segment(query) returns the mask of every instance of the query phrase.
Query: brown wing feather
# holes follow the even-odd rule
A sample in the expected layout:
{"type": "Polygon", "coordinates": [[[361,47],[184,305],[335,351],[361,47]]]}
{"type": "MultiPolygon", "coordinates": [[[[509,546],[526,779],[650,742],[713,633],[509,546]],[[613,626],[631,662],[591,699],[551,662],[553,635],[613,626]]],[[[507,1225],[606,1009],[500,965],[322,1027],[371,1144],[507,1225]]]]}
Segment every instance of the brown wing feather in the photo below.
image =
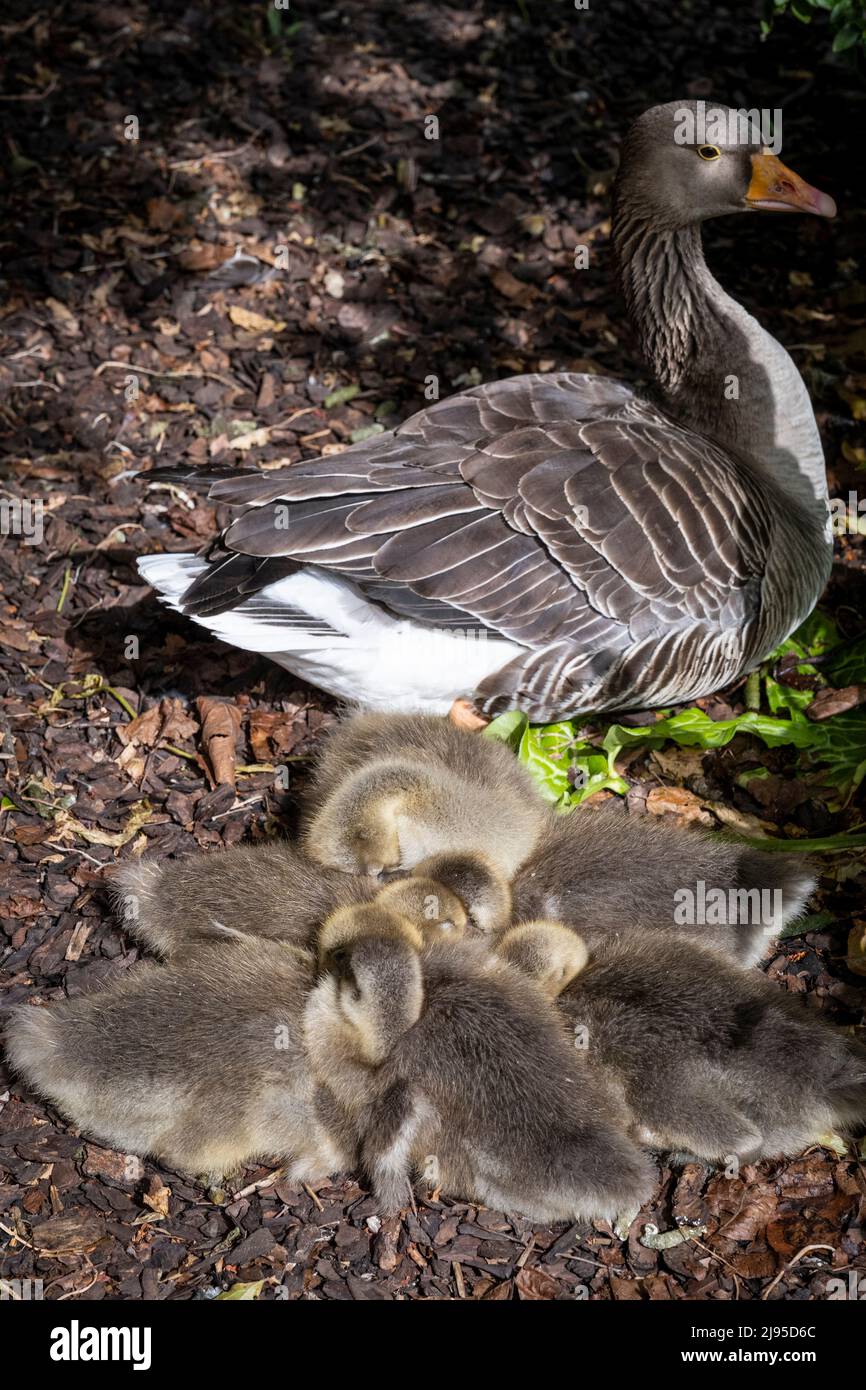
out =
{"type": "Polygon", "coordinates": [[[485,385],[423,409],[393,432],[326,459],[308,460],[276,473],[218,479],[209,492],[214,500],[247,508],[223,536],[226,548],[267,561],[301,560],[350,574],[405,585],[421,618],[424,601],[450,604],[508,637],[537,649],[557,644],[568,652],[595,649],[594,669],[640,639],[696,624],[708,630],[744,622],[753,613],[773,509],[758,507],[724,455],[711,442],[676,425],[619,383],[602,377],[555,374],[520,377],[485,385]]]}

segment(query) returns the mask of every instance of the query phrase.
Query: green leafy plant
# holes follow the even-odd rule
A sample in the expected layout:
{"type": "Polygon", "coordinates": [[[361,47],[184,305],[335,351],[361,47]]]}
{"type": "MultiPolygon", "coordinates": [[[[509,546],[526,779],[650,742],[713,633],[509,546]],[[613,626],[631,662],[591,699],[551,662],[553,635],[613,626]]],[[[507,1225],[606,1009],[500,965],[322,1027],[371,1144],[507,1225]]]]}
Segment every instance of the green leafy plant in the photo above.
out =
{"type": "MultiPolygon", "coordinates": [[[[754,735],[768,747],[796,747],[805,772],[818,774],[828,807],[835,811],[847,804],[866,775],[866,709],[856,709],[816,723],[805,712],[815,696],[815,690],[786,685],[780,676],[795,673],[825,684],[825,674],[837,686],[866,681],[866,638],[851,647],[841,647],[837,628],[831,619],[816,611],[772,656],[760,670],[761,708],[724,720],[713,720],[697,706],[672,714],[662,711],[654,723],[638,727],[594,721],[591,734],[581,721],[565,721],[548,725],[531,725],[524,714],[512,711],[498,717],[487,727],[486,736],[507,742],[530,771],[542,796],[567,812],[599,790],[627,793],[628,783],[615,764],[623,751],[639,745],[659,749],[667,743],[710,750],[725,746],[738,734],[754,735]],[[809,659],[823,656],[840,645],[839,654],[820,669],[809,659]]],[[[839,849],[851,846],[855,837],[848,834],[827,837],[827,848],[839,849]]],[[[804,841],[777,841],[778,846],[804,846],[804,841]]],[[[858,837],[858,843],[866,843],[866,835],[858,837]]],[[[766,775],[760,769],[750,775],[766,775]]]]}
{"type": "Polygon", "coordinates": [[[849,52],[866,51],[866,3],[862,0],[769,0],[768,17],[761,21],[762,36],[766,37],[771,32],[774,20],[789,13],[805,24],[811,23],[815,12],[827,13],[833,34],[831,50],[834,54],[849,52]]]}

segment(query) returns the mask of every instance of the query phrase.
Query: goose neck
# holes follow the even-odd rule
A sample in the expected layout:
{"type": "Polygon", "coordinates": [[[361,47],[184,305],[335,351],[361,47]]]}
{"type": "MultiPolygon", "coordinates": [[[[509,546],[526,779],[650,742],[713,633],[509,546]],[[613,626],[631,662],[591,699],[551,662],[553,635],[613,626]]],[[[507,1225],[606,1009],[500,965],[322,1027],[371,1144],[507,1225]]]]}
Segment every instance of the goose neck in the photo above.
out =
{"type": "Polygon", "coordinates": [[[748,464],[810,513],[823,528],[828,524],[826,475],[820,439],[809,397],[799,371],[785,349],[717,282],[705,262],[699,226],[663,228],[621,209],[615,220],[614,247],[619,277],[629,315],[653,375],[655,391],[663,407],[681,423],[704,434],[748,464]]]}

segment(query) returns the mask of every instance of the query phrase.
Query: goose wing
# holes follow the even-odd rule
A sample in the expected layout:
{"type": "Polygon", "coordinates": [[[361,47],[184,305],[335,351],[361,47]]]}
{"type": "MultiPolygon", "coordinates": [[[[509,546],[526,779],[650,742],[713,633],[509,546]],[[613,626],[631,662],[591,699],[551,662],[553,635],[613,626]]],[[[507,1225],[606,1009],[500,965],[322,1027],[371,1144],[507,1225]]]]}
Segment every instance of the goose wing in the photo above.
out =
{"type": "Polygon", "coordinates": [[[480,386],[418,412],[394,432],[327,458],[303,461],[282,471],[218,476],[208,492],[213,500],[244,509],[211,552],[212,565],[184,595],[183,607],[192,614],[229,608],[287,571],[286,564],[316,565],[341,572],[393,611],[425,621],[473,622],[536,650],[551,645],[614,654],[655,633],[696,625],[715,630],[740,626],[757,612],[772,514],[754,483],[711,441],[685,429],[612,379],[578,374],[529,375],[480,386]]]}

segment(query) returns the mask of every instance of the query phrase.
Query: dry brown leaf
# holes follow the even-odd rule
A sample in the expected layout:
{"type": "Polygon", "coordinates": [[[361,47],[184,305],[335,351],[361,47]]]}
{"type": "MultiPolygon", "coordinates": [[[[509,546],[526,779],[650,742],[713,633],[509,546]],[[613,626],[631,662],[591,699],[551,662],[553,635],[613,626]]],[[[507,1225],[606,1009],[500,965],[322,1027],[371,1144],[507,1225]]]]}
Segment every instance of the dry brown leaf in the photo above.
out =
{"type": "Polygon", "coordinates": [[[135,744],[128,744],[114,761],[126,773],[133,782],[140,783],[146,769],[146,757],[142,755],[135,744]]]}
{"type": "Polygon", "coordinates": [[[0,623],[0,649],[5,647],[17,651],[28,651],[33,649],[36,644],[44,640],[25,623],[14,619],[0,623]]]}
{"type": "Polygon", "coordinates": [[[196,272],[210,271],[220,266],[225,261],[231,258],[234,253],[232,248],[212,243],[203,243],[194,240],[191,245],[180,254],[178,258],[179,263],[184,270],[196,272]]]}
{"type": "Polygon", "coordinates": [[[32,845],[42,843],[51,838],[52,830],[50,822],[43,822],[37,825],[26,825],[16,827],[13,831],[13,837],[16,843],[26,845],[32,845]]]}
{"type": "MultiPolygon", "coordinates": [[[[706,749],[672,746],[655,750],[650,753],[650,761],[664,777],[682,780],[701,774],[703,770],[703,760],[707,755],[706,749]]],[[[635,751],[640,752],[646,751],[638,745],[635,751]]]]}
{"type": "Polygon", "coordinates": [[[612,1295],[615,1301],[644,1301],[638,1281],[633,1278],[625,1278],[610,1274],[609,1281],[612,1295]]]}
{"type": "Polygon", "coordinates": [[[494,286],[500,294],[523,307],[529,307],[537,296],[538,292],[534,286],[522,282],[506,270],[501,268],[493,271],[490,278],[494,286]]]}
{"type": "Polygon", "coordinates": [[[556,1299],[560,1291],[560,1287],[556,1280],[538,1268],[523,1268],[518,1273],[515,1279],[515,1285],[521,1300],[531,1301],[556,1299]]]}
{"type": "Polygon", "coordinates": [[[178,698],[164,698],[160,703],[145,711],[127,724],[118,728],[118,735],[125,744],[135,746],[154,747],[161,741],[176,743],[191,737],[198,730],[198,723],[184,708],[178,698]]]}
{"type": "Polygon", "coordinates": [[[157,705],[140,714],[126,725],[118,727],[118,736],[124,744],[135,746],[139,744],[149,747],[155,746],[162,724],[160,707],[157,705]]]}
{"type": "Polygon", "coordinates": [[[810,705],[805,710],[807,717],[814,721],[821,721],[854,708],[866,702],[866,684],[858,684],[838,689],[826,687],[818,691],[810,705]]]}
{"type": "Polygon", "coordinates": [[[674,814],[688,821],[706,825],[712,825],[712,818],[700,798],[685,788],[677,787],[658,787],[651,790],[647,797],[647,811],[656,815],[674,814]]]}
{"type": "Polygon", "coordinates": [[[79,321],[66,305],[54,298],[47,298],[44,303],[50,311],[55,328],[63,336],[73,337],[78,335],[80,331],[79,321]]]}
{"type": "Polygon", "coordinates": [[[118,848],[127,843],[138,831],[142,825],[150,821],[153,815],[153,809],[145,799],[133,807],[121,830],[114,832],[109,832],[85,825],[67,812],[61,811],[54,820],[54,839],[66,839],[78,837],[89,843],[118,848]]]}
{"type": "Polygon", "coordinates": [[[250,737],[255,762],[265,764],[270,762],[272,758],[290,754],[298,742],[304,730],[303,724],[296,722],[299,708],[297,706],[290,712],[258,710],[250,711],[249,719],[250,737]]]}
{"type": "Polygon", "coordinates": [[[61,1254],[82,1253],[93,1249],[108,1233],[103,1219],[97,1217],[84,1208],[75,1208],[32,1228],[32,1242],[36,1248],[46,1254],[56,1255],[61,1254]]]}
{"type": "Polygon", "coordinates": [[[147,1191],[142,1194],[142,1199],[145,1205],[155,1212],[162,1218],[167,1218],[169,1214],[169,1200],[171,1196],[171,1189],[163,1184],[155,1175],[151,1180],[147,1191]]]}
{"type": "Polygon", "coordinates": [[[773,823],[719,802],[709,802],[705,805],[711,808],[716,817],[725,825],[746,836],[764,836],[776,832],[778,827],[773,823]]]}
{"type": "Polygon", "coordinates": [[[732,1252],[726,1257],[728,1262],[740,1277],[746,1279],[769,1279],[777,1270],[777,1260],[771,1251],[764,1245],[760,1245],[742,1252],[732,1252]]]}
{"type": "Polygon", "coordinates": [[[4,904],[4,916],[17,919],[27,918],[33,916],[37,916],[44,910],[40,899],[32,899],[19,894],[13,894],[4,904]]]}
{"type": "Polygon", "coordinates": [[[513,1291],[513,1284],[511,1280],[506,1280],[495,1284],[491,1289],[482,1295],[482,1301],[508,1301],[512,1299],[513,1291]]]}
{"type": "Polygon", "coordinates": [[[230,320],[237,326],[247,331],[258,333],[277,333],[286,327],[285,321],[277,321],[243,308],[242,306],[233,305],[229,308],[228,313],[230,320]]]}
{"type": "Polygon", "coordinates": [[[152,228],[160,230],[168,230],[186,220],[187,214],[184,208],[164,197],[155,197],[148,200],[146,205],[148,225],[152,228]]]}
{"type": "Polygon", "coordinates": [[[236,766],[235,747],[241,724],[241,712],[236,706],[212,697],[202,696],[196,702],[202,724],[202,741],[215,783],[236,786],[236,766]]]}
{"type": "Polygon", "coordinates": [[[771,1217],[775,1215],[778,1205],[778,1197],[773,1187],[765,1183],[756,1183],[746,1188],[740,1183],[740,1197],[741,1205],[735,1209],[728,1220],[723,1220],[717,1234],[733,1241],[752,1241],[758,1233],[763,1231],[771,1217]]]}

